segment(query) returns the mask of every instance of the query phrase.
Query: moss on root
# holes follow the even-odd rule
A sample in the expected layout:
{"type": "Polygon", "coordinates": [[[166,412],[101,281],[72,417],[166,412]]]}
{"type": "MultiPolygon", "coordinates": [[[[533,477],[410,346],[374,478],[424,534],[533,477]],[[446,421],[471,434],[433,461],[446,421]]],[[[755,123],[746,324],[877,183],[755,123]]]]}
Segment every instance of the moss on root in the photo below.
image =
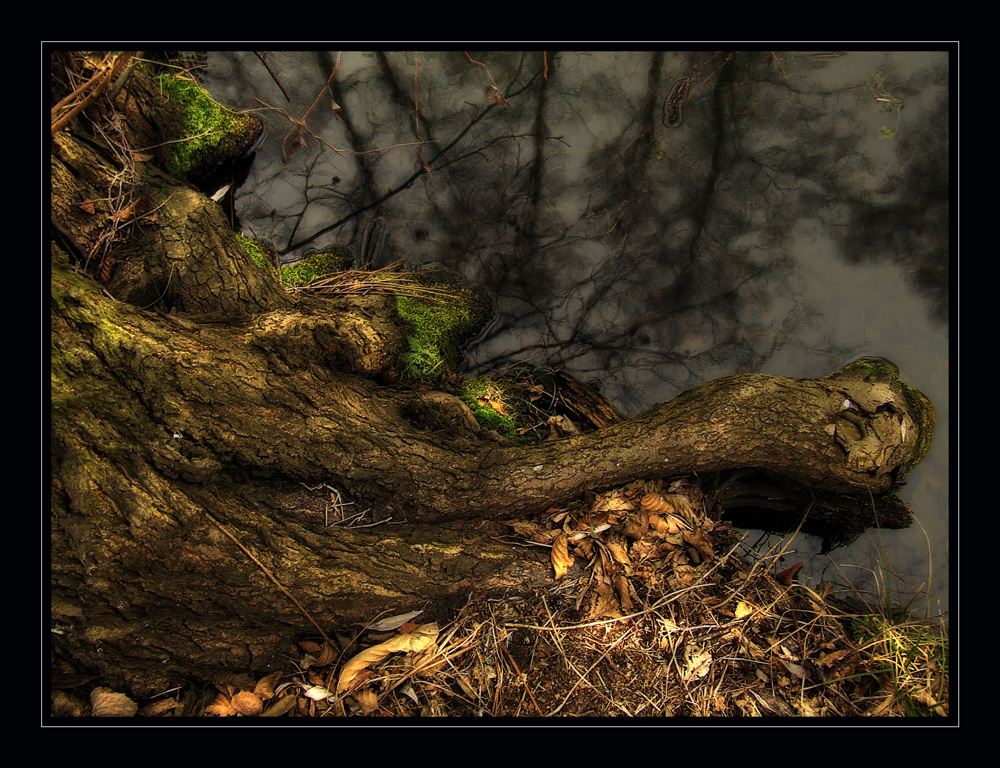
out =
{"type": "Polygon", "coordinates": [[[487,377],[464,379],[458,387],[458,397],[469,407],[480,426],[494,430],[515,442],[525,441],[522,435],[525,425],[521,415],[525,410],[527,405],[515,386],[506,380],[487,377]]]}
{"type": "Polygon", "coordinates": [[[241,233],[236,233],[237,240],[250,257],[257,266],[271,274],[276,274],[276,266],[270,254],[264,246],[257,240],[241,233]]]}
{"type": "Polygon", "coordinates": [[[195,81],[169,74],[158,76],[159,85],[185,110],[184,139],[172,145],[168,161],[168,171],[178,178],[187,181],[196,180],[214,167],[245,154],[261,135],[262,125],[255,117],[226,108],[219,104],[195,81]]]}
{"type": "Polygon", "coordinates": [[[477,331],[483,320],[484,314],[471,292],[456,289],[453,295],[431,299],[403,295],[397,296],[396,305],[400,317],[415,330],[410,338],[411,352],[403,356],[404,373],[418,379],[430,379],[438,377],[446,370],[453,370],[459,363],[459,345],[477,331]]]}
{"type": "Polygon", "coordinates": [[[331,251],[312,253],[299,261],[281,268],[280,277],[282,285],[287,289],[305,286],[323,277],[350,269],[353,263],[353,256],[349,248],[335,248],[331,251]]]}

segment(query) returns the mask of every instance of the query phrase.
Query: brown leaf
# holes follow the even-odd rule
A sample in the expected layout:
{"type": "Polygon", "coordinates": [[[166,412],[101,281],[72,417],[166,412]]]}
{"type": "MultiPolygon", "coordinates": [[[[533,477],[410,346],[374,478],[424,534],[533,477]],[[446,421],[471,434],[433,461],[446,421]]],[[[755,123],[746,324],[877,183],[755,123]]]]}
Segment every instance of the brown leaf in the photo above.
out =
{"type": "Polygon", "coordinates": [[[538,384],[529,386],[522,385],[522,389],[527,395],[529,399],[533,402],[537,400],[546,394],[544,387],[538,384]]]}
{"type": "Polygon", "coordinates": [[[615,591],[622,609],[627,613],[632,611],[632,603],[630,595],[630,582],[624,574],[618,573],[614,578],[614,583],[615,591]]]}
{"type": "Polygon", "coordinates": [[[252,692],[246,691],[241,691],[233,696],[231,700],[232,707],[240,714],[247,716],[259,716],[263,710],[263,706],[260,698],[252,692]]]}
{"type": "Polygon", "coordinates": [[[319,654],[313,662],[313,666],[325,666],[335,661],[339,654],[332,644],[328,642],[324,642],[319,654]]]}
{"type": "Polygon", "coordinates": [[[371,688],[365,688],[352,694],[364,714],[371,714],[379,708],[377,696],[371,688]]]}
{"type": "Polygon", "coordinates": [[[600,581],[596,583],[596,595],[593,600],[588,617],[590,620],[594,620],[606,617],[617,618],[621,616],[621,607],[617,598],[613,587],[606,583],[600,581]]]}
{"type": "Polygon", "coordinates": [[[708,560],[714,559],[714,549],[709,535],[702,530],[697,530],[692,532],[684,531],[683,533],[684,541],[693,547],[708,560]]]}
{"type": "Polygon", "coordinates": [[[419,652],[429,648],[435,644],[440,630],[435,622],[419,626],[411,633],[398,635],[378,645],[360,652],[344,665],[339,677],[336,689],[338,694],[357,686],[362,680],[361,675],[370,667],[399,652],[419,652]]]}
{"type": "Polygon", "coordinates": [[[498,397],[491,395],[477,397],[477,401],[480,406],[492,408],[495,411],[502,416],[507,416],[509,415],[502,400],[498,397]]]}
{"type": "Polygon", "coordinates": [[[275,690],[275,686],[281,678],[281,672],[274,672],[259,680],[254,688],[254,693],[263,700],[267,700],[274,696],[275,690]]]}
{"type": "Polygon", "coordinates": [[[298,700],[294,694],[290,694],[282,697],[270,707],[262,713],[262,717],[278,717],[295,708],[298,700]]]}
{"type": "Polygon", "coordinates": [[[662,516],[659,514],[649,513],[649,524],[652,529],[662,534],[676,534],[681,530],[676,520],[670,515],[662,516]]]}
{"type": "Polygon", "coordinates": [[[827,654],[821,654],[817,662],[821,666],[826,667],[830,667],[836,663],[840,662],[844,658],[849,655],[850,651],[845,649],[841,649],[827,654]]]}
{"type": "Polygon", "coordinates": [[[514,534],[520,538],[529,539],[534,535],[539,532],[540,529],[537,523],[525,520],[512,520],[503,522],[512,529],[514,534]]]}
{"type": "Polygon", "coordinates": [[[800,562],[776,574],[775,579],[781,584],[788,587],[792,586],[793,580],[798,571],[803,567],[803,563],[800,562]]]}
{"type": "Polygon", "coordinates": [[[322,646],[316,642],[307,640],[298,642],[299,647],[306,653],[317,657],[322,651],[322,646]]]}
{"type": "Polygon", "coordinates": [[[178,709],[183,705],[179,702],[169,698],[159,700],[143,706],[138,711],[139,717],[157,717],[162,716],[174,709],[178,709]]]}
{"type": "Polygon", "coordinates": [[[93,717],[131,717],[135,715],[139,706],[124,694],[115,692],[107,688],[97,688],[92,692],[90,697],[93,717]]]}
{"type": "Polygon", "coordinates": [[[88,198],[81,203],[79,207],[87,213],[94,214],[95,211],[93,201],[88,198]]]}
{"type": "Polygon", "coordinates": [[[627,552],[622,542],[612,539],[606,545],[613,559],[618,563],[625,566],[631,566],[631,561],[627,552]]]}
{"type": "Polygon", "coordinates": [[[555,573],[555,577],[557,580],[564,577],[574,562],[574,558],[569,552],[568,544],[569,540],[567,534],[562,532],[553,543],[550,557],[555,573]]]}
{"type": "Polygon", "coordinates": [[[622,533],[627,537],[634,540],[641,539],[650,526],[648,513],[640,511],[638,514],[632,514],[627,516],[623,522],[622,527],[622,533]]]}
{"type": "Polygon", "coordinates": [[[207,706],[205,710],[205,715],[210,715],[224,717],[231,716],[237,714],[237,710],[232,706],[229,697],[221,693],[218,693],[213,703],[207,706]]]}
{"type": "Polygon", "coordinates": [[[792,675],[801,680],[805,680],[808,679],[809,675],[808,671],[800,665],[793,662],[782,659],[779,659],[782,664],[792,675]]]}

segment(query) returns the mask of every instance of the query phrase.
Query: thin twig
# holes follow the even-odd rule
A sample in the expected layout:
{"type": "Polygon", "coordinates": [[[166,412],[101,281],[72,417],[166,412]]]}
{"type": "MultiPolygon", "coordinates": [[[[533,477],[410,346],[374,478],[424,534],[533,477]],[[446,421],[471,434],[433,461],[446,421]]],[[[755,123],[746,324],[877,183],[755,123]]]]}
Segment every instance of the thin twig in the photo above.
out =
{"type": "Polygon", "coordinates": [[[273,582],[284,595],[290,599],[311,624],[316,628],[327,643],[334,647],[333,643],[322,628],[301,604],[253,554],[229,531],[217,520],[210,514],[206,512],[206,516],[256,564],[269,580],[273,582]]]}
{"type": "MultiPolygon", "coordinates": [[[[76,104],[61,118],[54,120],[51,125],[51,134],[55,134],[63,128],[94,101],[97,97],[101,95],[111,82],[115,80],[122,67],[123,67],[135,52],[127,51],[121,54],[109,70],[103,73],[103,77],[98,79],[89,94],[76,104]]],[[[92,77],[87,86],[95,81],[92,77]]]]}
{"type": "Polygon", "coordinates": [[[415,114],[415,130],[417,142],[417,154],[420,161],[421,168],[425,173],[429,173],[433,170],[424,159],[421,148],[420,133],[419,94],[418,63],[418,53],[414,52],[414,92],[415,114]]]}
{"type": "Polygon", "coordinates": [[[259,51],[254,51],[255,54],[263,64],[274,81],[278,86],[289,103],[292,101],[288,93],[268,63],[266,58],[266,54],[259,51]]]}

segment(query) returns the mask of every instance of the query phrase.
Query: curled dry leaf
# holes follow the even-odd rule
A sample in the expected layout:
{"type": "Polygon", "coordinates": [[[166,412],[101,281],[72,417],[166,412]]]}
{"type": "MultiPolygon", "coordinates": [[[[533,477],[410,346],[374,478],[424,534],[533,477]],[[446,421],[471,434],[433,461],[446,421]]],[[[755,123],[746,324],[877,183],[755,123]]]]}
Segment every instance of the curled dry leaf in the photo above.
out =
{"type": "Polygon", "coordinates": [[[622,513],[633,511],[636,509],[635,504],[626,497],[617,495],[596,499],[592,507],[592,513],[603,512],[607,512],[614,516],[620,517],[622,513]]]}
{"type": "Polygon", "coordinates": [[[358,681],[359,676],[370,667],[386,659],[394,653],[403,652],[419,652],[432,647],[436,642],[440,630],[435,622],[417,627],[412,633],[396,636],[380,644],[362,651],[345,664],[340,674],[336,689],[338,694],[351,689],[358,681]]]}
{"type": "Polygon", "coordinates": [[[211,704],[206,707],[205,714],[212,716],[227,717],[237,714],[236,709],[232,706],[230,698],[223,693],[219,693],[211,704]]]}
{"type": "Polygon", "coordinates": [[[568,546],[569,542],[568,536],[562,532],[553,543],[550,557],[555,573],[556,580],[563,578],[573,564],[574,558],[569,552],[568,546]]]}
{"type": "Polygon", "coordinates": [[[138,709],[138,705],[124,694],[115,692],[107,688],[95,688],[90,697],[93,717],[133,717],[138,709]]]}
{"type": "Polygon", "coordinates": [[[322,650],[321,644],[311,641],[300,641],[298,644],[301,649],[306,653],[318,657],[322,650]]]}
{"type": "Polygon", "coordinates": [[[637,540],[641,539],[648,529],[650,524],[648,513],[641,511],[639,513],[628,515],[622,525],[622,531],[625,536],[630,539],[637,540]]]}
{"type": "Polygon", "coordinates": [[[794,577],[803,566],[803,562],[800,562],[776,574],[776,581],[781,584],[788,587],[792,586],[794,577]]]}
{"type": "Polygon", "coordinates": [[[676,520],[670,515],[662,516],[656,513],[649,513],[649,527],[661,534],[677,534],[681,529],[676,520]]]}
{"type": "Polygon", "coordinates": [[[232,707],[240,714],[246,716],[259,716],[263,710],[263,705],[261,699],[254,693],[247,691],[242,691],[237,693],[232,697],[231,702],[232,707]]]}
{"type": "Polygon", "coordinates": [[[330,642],[324,642],[320,653],[313,662],[313,666],[325,666],[331,664],[337,657],[337,651],[330,642]]]}
{"type": "Polygon", "coordinates": [[[273,697],[275,693],[275,687],[281,676],[281,672],[275,672],[266,676],[257,682],[254,688],[254,693],[264,701],[273,697]]]}
{"type": "Polygon", "coordinates": [[[648,513],[666,514],[673,511],[673,507],[660,493],[648,493],[641,498],[640,505],[640,509],[648,513]]]}
{"type": "Polygon", "coordinates": [[[705,559],[710,560],[714,558],[714,549],[709,535],[700,529],[692,532],[684,531],[683,533],[684,541],[695,548],[705,559]]]}
{"type": "Polygon", "coordinates": [[[297,697],[294,695],[285,695],[262,713],[261,717],[277,717],[281,716],[295,708],[297,703],[297,697]]]}
{"type": "Polygon", "coordinates": [[[378,702],[378,698],[374,691],[370,688],[365,688],[352,694],[354,698],[360,706],[363,713],[367,715],[376,711],[379,707],[378,702]]]}
{"type": "Polygon", "coordinates": [[[627,577],[623,574],[619,573],[614,576],[613,580],[615,591],[622,609],[626,612],[631,612],[632,608],[632,602],[630,592],[631,586],[627,577]]]}
{"type": "Polygon", "coordinates": [[[631,561],[623,543],[614,539],[607,542],[606,546],[613,560],[622,565],[627,566],[631,566],[631,561]]]}

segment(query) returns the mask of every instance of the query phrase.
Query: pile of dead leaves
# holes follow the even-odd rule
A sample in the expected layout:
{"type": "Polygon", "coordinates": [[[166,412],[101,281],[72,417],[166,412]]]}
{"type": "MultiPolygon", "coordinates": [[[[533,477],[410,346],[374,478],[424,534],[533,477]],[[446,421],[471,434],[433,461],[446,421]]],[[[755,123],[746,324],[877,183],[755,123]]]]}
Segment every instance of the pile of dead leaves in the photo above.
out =
{"type": "Polygon", "coordinates": [[[419,622],[420,611],[385,619],[321,641],[299,643],[303,654],[291,669],[259,679],[231,675],[202,691],[175,691],[143,706],[105,689],[95,689],[90,704],[64,696],[53,700],[53,713],[71,715],[253,717],[532,717],[577,716],[676,717],[946,715],[948,711],[947,642],[927,642],[931,628],[920,626],[926,658],[903,686],[885,657],[893,637],[880,630],[884,625],[829,595],[795,582],[796,567],[776,570],[780,552],[749,556],[737,533],[712,519],[696,486],[636,483],[583,501],[572,507],[552,510],[542,519],[511,522],[512,544],[549,548],[553,574],[551,587],[530,594],[468,604],[448,626],[419,622]]]}

